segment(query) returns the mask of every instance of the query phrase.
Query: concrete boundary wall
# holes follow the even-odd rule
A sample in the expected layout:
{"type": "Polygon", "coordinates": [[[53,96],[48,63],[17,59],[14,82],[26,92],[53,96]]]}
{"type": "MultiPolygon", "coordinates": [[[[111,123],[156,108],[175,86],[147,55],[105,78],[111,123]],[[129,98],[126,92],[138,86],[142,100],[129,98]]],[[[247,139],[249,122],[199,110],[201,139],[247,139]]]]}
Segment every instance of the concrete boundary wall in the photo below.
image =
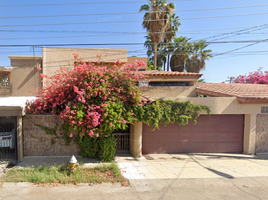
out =
{"type": "Polygon", "coordinates": [[[23,117],[22,121],[23,127],[22,125],[23,141],[23,156],[64,156],[79,155],[80,150],[77,144],[73,140],[70,145],[71,146],[66,146],[64,138],[60,135],[60,125],[63,121],[61,119],[51,115],[27,115],[23,117]],[[51,145],[51,139],[55,138],[55,136],[48,135],[46,132],[39,127],[34,124],[36,124],[44,126],[48,128],[54,128],[56,121],[59,125],[57,129],[57,134],[60,138],[55,140],[55,144],[51,145]]]}
{"type": "Polygon", "coordinates": [[[256,153],[268,153],[268,114],[259,114],[257,115],[256,132],[256,153]]]}

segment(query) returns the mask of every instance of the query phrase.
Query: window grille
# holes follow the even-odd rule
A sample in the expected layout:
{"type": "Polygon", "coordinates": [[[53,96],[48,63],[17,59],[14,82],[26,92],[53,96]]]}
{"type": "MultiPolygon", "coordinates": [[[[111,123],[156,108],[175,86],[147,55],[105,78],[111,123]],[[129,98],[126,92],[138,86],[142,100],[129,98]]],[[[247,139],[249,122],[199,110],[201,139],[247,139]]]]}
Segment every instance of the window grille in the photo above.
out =
{"type": "Polygon", "coordinates": [[[261,113],[268,113],[268,107],[261,107],[261,113]]]}
{"type": "Polygon", "coordinates": [[[189,86],[189,82],[150,82],[149,85],[152,86],[189,86]]]}
{"type": "Polygon", "coordinates": [[[6,87],[8,87],[10,85],[9,82],[9,75],[7,74],[2,74],[1,79],[1,86],[6,87]]]}

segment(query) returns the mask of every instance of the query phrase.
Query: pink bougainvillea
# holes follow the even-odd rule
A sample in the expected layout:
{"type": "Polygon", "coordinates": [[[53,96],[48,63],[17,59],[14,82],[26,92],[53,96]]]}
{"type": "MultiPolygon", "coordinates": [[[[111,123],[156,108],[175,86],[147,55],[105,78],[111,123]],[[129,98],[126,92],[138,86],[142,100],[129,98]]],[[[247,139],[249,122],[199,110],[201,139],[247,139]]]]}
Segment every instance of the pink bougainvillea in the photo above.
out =
{"type": "Polygon", "coordinates": [[[253,72],[249,72],[249,74],[247,75],[240,75],[237,77],[229,77],[227,81],[224,82],[233,83],[251,84],[268,84],[268,71],[260,71],[261,69],[258,70],[253,72]]]}
{"type": "MultiPolygon", "coordinates": [[[[37,100],[27,103],[27,113],[36,114],[52,114],[62,118],[64,122],[64,126],[68,128],[68,136],[70,137],[87,135],[92,136],[100,136],[104,133],[105,137],[115,130],[126,127],[126,123],[130,123],[136,119],[134,114],[142,104],[137,86],[135,86],[137,80],[144,77],[138,74],[133,75],[132,70],[145,65],[144,62],[136,62],[132,65],[128,67],[124,66],[105,67],[97,65],[92,62],[84,62],[80,60],[72,69],[61,67],[53,76],[49,77],[43,74],[40,75],[44,82],[44,87],[42,88],[37,100]]],[[[74,53],[75,60],[79,55],[74,53]]],[[[116,61],[115,64],[121,63],[116,61]]]]}

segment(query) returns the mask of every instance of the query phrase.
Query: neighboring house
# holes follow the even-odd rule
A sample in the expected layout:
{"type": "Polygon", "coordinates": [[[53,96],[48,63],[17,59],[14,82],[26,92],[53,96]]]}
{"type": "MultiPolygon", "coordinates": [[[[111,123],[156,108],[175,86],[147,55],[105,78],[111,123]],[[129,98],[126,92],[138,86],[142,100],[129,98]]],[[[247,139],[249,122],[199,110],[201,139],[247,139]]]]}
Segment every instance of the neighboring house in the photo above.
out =
{"type": "MultiPolygon", "coordinates": [[[[196,83],[203,74],[178,72],[151,71],[144,68],[137,72],[148,76],[147,80],[147,84],[139,84],[143,99],[150,101],[153,99],[169,99],[177,101],[189,101],[198,105],[205,105],[209,107],[211,111],[211,116],[203,112],[197,120],[197,124],[190,123],[184,127],[174,124],[170,124],[166,126],[160,124],[160,129],[153,131],[150,126],[138,122],[130,126],[130,132],[115,134],[118,140],[117,149],[130,151],[135,156],[140,156],[145,153],[243,153],[252,154],[264,152],[268,152],[268,105],[268,85],[227,84],[207,83],[196,83]],[[148,87],[141,87],[148,85],[148,87]]],[[[36,68],[41,67],[44,74],[50,76],[63,65],[73,66],[76,61],[73,56],[73,52],[79,54],[78,58],[88,61],[100,62],[101,64],[109,66],[114,65],[114,60],[120,60],[122,64],[130,64],[135,60],[142,60],[147,64],[147,58],[139,58],[133,57],[127,58],[127,49],[84,49],[44,48],[42,57],[14,56],[10,56],[12,69],[8,71],[11,77],[9,80],[12,86],[10,96],[35,96],[35,88],[41,87],[41,81],[36,68]],[[99,61],[96,56],[102,54],[99,61]]],[[[38,140],[34,140],[30,138],[24,138],[24,152],[26,156],[35,155],[53,155],[56,151],[45,146],[36,151],[34,149],[44,138],[38,140]],[[37,153],[44,150],[43,154],[37,153]]],[[[22,143],[18,149],[19,154],[18,159],[23,158],[22,143]]],[[[8,112],[2,112],[3,107],[0,106],[0,113],[2,117],[8,112]]],[[[22,105],[20,107],[20,116],[23,115],[22,105]]],[[[27,127],[27,131],[30,133],[31,127],[27,127]]],[[[21,123],[21,117],[16,119],[21,123]]],[[[25,132],[23,135],[32,135],[25,132]]],[[[18,138],[18,143],[22,140],[18,138]]],[[[60,155],[65,155],[63,151],[60,155]]]]}
{"type": "Polygon", "coordinates": [[[196,126],[191,123],[183,128],[176,124],[161,125],[159,130],[151,131],[150,127],[146,125],[138,124],[142,130],[142,138],[139,142],[142,146],[142,150],[134,149],[138,156],[142,153],[242,153],[251,154],[268,152],[268,85],[246,84],[203,83],[194,82],[193,79],[197,80],[201,75],[187,73],[171,72],[147,71],[151,85],[158,85],[162,79],[162,86],[153,86],[146,88],[141,88],[142,93],[156,99],[160,98],[166,100],[185,101],[189,101],[195,104],[208,106],[211,111],[211,115],[201,115],[197,120],[196,126]],[[180,86],[174,86],[174,82],[179,82],[180,86]]]}
{"type": "Polygon", "coordinates": [[[10,80],[11,76],[10,74],[11,68],[3,66],[0,66],[0,78],[1,82],[0,87],[0,95],[3,96],[7,96],[5,95],[9,96],[11,93],[11,87],[10,80]]]}
{"type": "Polygon", "coordinates": [[[35,68],[41,65],[40,57],[16,56],[9,56],[11,63],[11,67],[0,67],[0,76],[1,80],[0,93],[0,159],[10,158],[14,159],[21,158],[23,150],[22,127],[22,117],[25,113],[24,114],[24,109],[26,100],[34,100],[36,95],[36,88],[41,87],[41,80],[38,75],[39,71],[35,68]],[[18,145],[10,145],[14,143],[18,145]]]}

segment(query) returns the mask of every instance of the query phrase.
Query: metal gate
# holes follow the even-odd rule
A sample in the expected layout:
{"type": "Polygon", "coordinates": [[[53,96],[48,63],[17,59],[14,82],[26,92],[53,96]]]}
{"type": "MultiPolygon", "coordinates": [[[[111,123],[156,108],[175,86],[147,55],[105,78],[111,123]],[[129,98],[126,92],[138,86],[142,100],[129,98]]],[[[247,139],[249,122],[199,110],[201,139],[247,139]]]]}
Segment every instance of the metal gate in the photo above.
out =
{"type": "Polygon", "coordinates": [[[126,153],[130,151],[130,128],[129,128],[125,130],[117,130],[114,134],[113,132],[115,139],[116,137],[116,152],[119,153],[126,153]]]}
{"type": "Polygon", "coordinates": [[[0,117],[0,160],[4,160],[8,159],[17,160],[17,132],[16,117],[0,117]]]}

